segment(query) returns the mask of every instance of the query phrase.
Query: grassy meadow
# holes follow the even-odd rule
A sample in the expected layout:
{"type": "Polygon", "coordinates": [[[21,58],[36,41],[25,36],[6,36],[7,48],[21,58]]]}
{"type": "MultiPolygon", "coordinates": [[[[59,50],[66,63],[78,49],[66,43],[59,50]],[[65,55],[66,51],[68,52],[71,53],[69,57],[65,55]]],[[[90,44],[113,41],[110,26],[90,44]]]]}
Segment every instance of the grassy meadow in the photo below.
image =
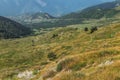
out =
{"type": "Polygon", "coordinates": [[[21,78],[18,78],[18,74],[27,70],[33,72],[35,76],[29,79],[28,80],[120,80],[120,28],[120,24],[118,23],[113,23],[100,27],[98,27],[98,30],[92,33],[90,33],[90,27],[88,27],[88,31],[84,31],[84,28],[89,25],[89,26],[94,24],[73,25],[62,28],[56,28],[49,31],[49,30],[43,34],[39,35],[26,37],[18,39],[11,39],[3,40],[5,39],[0,40],[0,80],[27,80],[25,77],[21,78]],[[80,27],[83,26],[82,28],[80,27]]]}

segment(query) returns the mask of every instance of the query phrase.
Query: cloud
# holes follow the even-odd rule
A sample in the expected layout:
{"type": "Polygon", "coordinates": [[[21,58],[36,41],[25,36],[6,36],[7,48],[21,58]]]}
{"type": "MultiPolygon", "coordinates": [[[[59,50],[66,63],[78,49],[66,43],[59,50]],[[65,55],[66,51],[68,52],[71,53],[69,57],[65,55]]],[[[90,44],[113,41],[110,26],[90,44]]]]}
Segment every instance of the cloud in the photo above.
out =
{"type": "Polygon", "coordinates": [[[35,1],[43,7],[44,7],[48,4],[42,0],[37,0],[35,1]]]}

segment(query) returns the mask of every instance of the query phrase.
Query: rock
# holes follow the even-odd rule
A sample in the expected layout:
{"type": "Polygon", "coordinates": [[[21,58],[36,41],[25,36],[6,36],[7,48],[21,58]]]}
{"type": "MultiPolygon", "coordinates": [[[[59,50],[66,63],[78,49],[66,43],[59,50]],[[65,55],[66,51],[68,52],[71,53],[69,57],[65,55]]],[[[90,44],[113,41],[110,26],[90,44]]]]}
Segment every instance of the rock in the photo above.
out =
{"type": "Polygon", "coordinates": [[[33,72],[34,71],[30,71],[26,70],[27,71],[22,72],[17,75],[18,78],[25,80],[29,80],[34,77],[33,72]]]}
{"type": "Polygon", "coordinates": [[[101,67],[108,66],[114,63],[112,62],[114,61],[109,60],[105,62],[98,65],[98,67],[101,67]]]}

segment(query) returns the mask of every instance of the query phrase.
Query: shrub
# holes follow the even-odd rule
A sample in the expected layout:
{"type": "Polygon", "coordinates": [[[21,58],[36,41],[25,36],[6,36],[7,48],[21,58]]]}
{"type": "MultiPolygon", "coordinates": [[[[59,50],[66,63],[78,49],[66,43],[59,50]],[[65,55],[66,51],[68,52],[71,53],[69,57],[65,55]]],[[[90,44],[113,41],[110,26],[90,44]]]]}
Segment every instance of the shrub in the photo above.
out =
{"type": "Polygon", "coordinates": [[[92,33],[98,30],[97,27],[92,27],[91,30],[90,34],[91,33],[92,33]]]}
{"type": "Polygon", "coordinates": [[[84,31],[88,31],[88,28],[86,27],[85,26],[84,31]]]}
{"type": "Polygon", "coordinates": [[[50,60],[55,60],[57,58],[55,53],[52,52],[48,54],[49,61],[50,60]]]}
{"type": "Polygon", "coordinates": [[[53,33],[52,38],[56,38],[58,35],[59,34],[54,34],[53,33]]]}

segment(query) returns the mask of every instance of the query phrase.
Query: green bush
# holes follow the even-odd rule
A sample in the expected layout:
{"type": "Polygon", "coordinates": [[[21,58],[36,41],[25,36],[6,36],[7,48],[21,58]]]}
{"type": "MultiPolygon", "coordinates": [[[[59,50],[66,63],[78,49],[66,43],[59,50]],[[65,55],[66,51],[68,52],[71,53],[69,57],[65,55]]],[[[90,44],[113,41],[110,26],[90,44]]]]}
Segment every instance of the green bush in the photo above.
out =
{"type": "Polygon", "coordinates": [[[88,31],[88,28],[86,27],[85,26],[84,31],[88,31]]]}
{"type": "Polygon", "coordinates": [[[57,58],[55,53],[52,52],[48,54],[49,61],[50,60],[55,60],[57,58]]]}
{"type": "Polygon", "coordinates": [[[92,33],[98,30],[98,28],[96,27],[92,27],[91,30],[90,34],[91,33],[92,33]]]}

